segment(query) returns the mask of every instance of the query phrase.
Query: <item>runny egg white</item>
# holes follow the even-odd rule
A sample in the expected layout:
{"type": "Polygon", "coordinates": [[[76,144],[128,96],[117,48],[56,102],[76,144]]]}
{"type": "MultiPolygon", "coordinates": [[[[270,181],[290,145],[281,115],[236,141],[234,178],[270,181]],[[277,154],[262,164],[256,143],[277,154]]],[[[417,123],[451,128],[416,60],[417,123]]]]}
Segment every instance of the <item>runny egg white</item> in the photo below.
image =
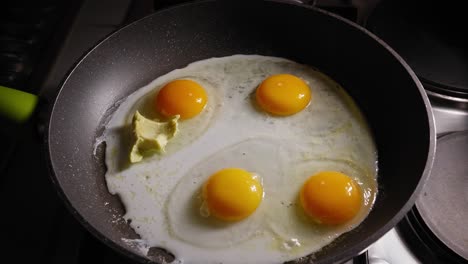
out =
{"type": "Polygon", "coordinates": [[[370,131],[362,115],[353,101],[338,84],[322,73],[309,67],[286,59],[253,55],[236,55],[222,58],[214,58],[196,62],[160,77],[124,99],[112,116],[105,129],[107,171],[105,175],[109,191],[120,196],[126,209],[124,217],[145,242],[147,247],[162,247],[174,254],[177,262],[190,263],[280,263],[302,257],[319,250],[340,235],[354,228],[361,223],[370,212],[377,193],[377,179],[376,148],[370,131]],[[165,83],[177,79],[188,79],[196,81],[205,88],[208,98],[207,105],[200,114],[191,119],[181,121],[179,134],[168,143],[166,153],[145,158],[141,163],[129,164],[126,158],[131,140],[131,118],[137,109],[150,118],[159,118],[148,106],[148,102],[165,83]],[[341,225],[323,225],[310,220],[303,212],[299,202],[299,192],[308,177],[322,171],[337,171],[346,174],[358,184],[362,192],[363,205],[353,219],[341,225]],[[263,187],[263,195],[261,203],[251,215],[240,221],[228,222],[217,219],[204,213],[202,193],[203,185],[212,174],[221,169],[233,167],[241,168],[257,176],[263,187]],[[268,76],[287,73],[298,76],[309,85],[313,99],[304,110],[289,116],[274,116],[266,113],[255,103],[255,89],[268,76]]]}

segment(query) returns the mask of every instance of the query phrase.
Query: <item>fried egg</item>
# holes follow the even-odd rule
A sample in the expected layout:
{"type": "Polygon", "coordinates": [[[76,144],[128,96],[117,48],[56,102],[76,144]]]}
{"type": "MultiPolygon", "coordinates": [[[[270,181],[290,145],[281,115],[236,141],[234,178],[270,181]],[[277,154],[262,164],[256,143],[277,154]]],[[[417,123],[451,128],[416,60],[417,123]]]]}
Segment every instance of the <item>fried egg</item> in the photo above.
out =
{"type": "Polygon", "coordinates": [[[192,80],[181,79],[172,81],[163,86],[158,92],[154,101],[155,107],[159,113],[167,117],[178,115],[183,119],[187,119],[192,118],[200,113],[206,105],[207,97],[205,89],[198,83],[192,80]]]}
{"type": "Polygon", "coordinates": [[[173,253],[177,263],[280,263],[302,257],[319,250],[339,236],[360,224],[370,212],[377,194],[377,154],[372,135],[359,109],[343,88],[326,75],[310,67],[286,59],[254,55],[235,55],[230,57],[214,58],[196,62],[162,76],[123,99],[105,127],[106,157],[107,172],[105,176],[110,193],[119,195],[126,209],[124,218],[141,237],[147,247],[161,247],[173,253]],[[194,107],[196,114],[179,122],[179,134],[167,143],[165,155],[155,155],[135,164],[126,164],[124,154],[130,144],[131,132],[127,129],[136,110],[152,118],[165,118],[153,105],[160,90],[173,80],[190,80],[200,85],[206,92],[206,107],[194,107]],[[278,84],[295,86],[278,98],[278,84]],[[322,182],[336,196],[322,190],[322,182]],[[330,216],[327,207],[341,212],[330,216]],[[222,191],[233,184],[230,193],[222,191]],[[339,197],[337,202],[329,197],[339,197]],[[349,204],[353,209],[348,213],[349,204]]]}
{"type": "Polygon", "coordinates": [[[296,76],[289,74],[276,74],[268,77],[259,85],[256,91],[256,95],[257,103],[266,111],[273,114],[285,116],[294,114],[302,110],[310,103],[311,97],[311,92],[309,87],[303,80],[296,76]]]}

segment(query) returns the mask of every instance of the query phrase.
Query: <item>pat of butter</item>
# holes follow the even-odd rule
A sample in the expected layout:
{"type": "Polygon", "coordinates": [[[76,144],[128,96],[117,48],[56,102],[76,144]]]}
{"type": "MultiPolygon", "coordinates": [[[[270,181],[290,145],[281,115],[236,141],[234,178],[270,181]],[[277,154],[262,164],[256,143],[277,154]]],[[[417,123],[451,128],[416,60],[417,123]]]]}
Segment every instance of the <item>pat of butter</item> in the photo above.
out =
{"type": "Polygon", "coordinates": [[[141,161],[145,157],[157,153],[164,153],[165,147],[170,139],[174,137],[178,132],[178,123],[179,115],[172,117],[168,122],[160,122],[151,120],[146,118],[137,111],[134,116],[132,126],[133,124],[134,133],[136,140],[131,150],[130,157],[130,162],[135,163],[141,161]]]}

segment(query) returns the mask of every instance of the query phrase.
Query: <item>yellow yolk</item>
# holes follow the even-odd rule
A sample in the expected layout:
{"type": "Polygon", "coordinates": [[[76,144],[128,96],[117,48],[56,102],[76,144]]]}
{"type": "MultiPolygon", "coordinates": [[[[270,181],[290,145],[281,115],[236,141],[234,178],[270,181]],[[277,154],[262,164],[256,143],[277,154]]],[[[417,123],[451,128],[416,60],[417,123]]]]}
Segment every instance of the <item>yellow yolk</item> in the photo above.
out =
{"type": "Polygon", "coordinates": [[[285,116],[294,114],[304,109],[309,103],[311,99],[311,91],[307,84],[301,79],[293,75],[287,74],[279,74],[277,75],[273,75],[265,79],[259,86],[256,91],[256,99],[261,108],[270,113],[277,115],[285,116]]]}
{"type": "Polygon", "coordinates": [[[156,97],[155,102],[156,110],[161,114],[167,117],[171,117],[176,115],[180,115],[181,119],[189,119],[199,114],[205,107],[207,100],[207,95],[203,87],[194,81],[190,80],[175,80],[166,84],[159,92],[156,97]]]}
{"type": "Polygon", "coordinates": [[[259,181],[250,173],[242,169],[236,168],[227,168],[221,170],[210,176],[210,178],[204,184],[202,192],[203,198],[209,210],[210,214],[222,220],[229,221],[236,221],[244,219],[253,213],[259,205],[263,197],[263,189],[259,181]]]}
{"type": "Polygon", "coordinates": [[[346,175],[339,172],[329,171],[325,171],[312,176],[306,181],[301,190],[300,195],[300,202],[305,212],[314,220],[320,223],[331,225],[335,225],[342,224],[352,219],[358,212],[362,205],[362,194],[360,189],[353,179],[346,175]]]}

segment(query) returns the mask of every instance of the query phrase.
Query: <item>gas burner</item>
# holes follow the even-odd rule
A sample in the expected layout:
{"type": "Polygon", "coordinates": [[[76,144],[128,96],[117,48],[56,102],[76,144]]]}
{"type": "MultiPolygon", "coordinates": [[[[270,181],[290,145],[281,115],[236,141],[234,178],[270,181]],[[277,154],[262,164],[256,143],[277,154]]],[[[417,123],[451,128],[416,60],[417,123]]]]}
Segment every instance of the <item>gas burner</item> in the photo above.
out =
{"type": "Polygon", "coordinates": [[[415,206],[400,224],[398,228],[402,236],[412,248],[415,254],[426,263],[432,263],[436,260],[441,263],[465,263],[468,259],[468,249],[465,244],[468,239],[468,228],[465,223],[468,218],[466,188],[466,173],[468,169],[468,162],[464,162],[468,154],[468,131],[447,134],[439,138],[433,170],[417,201],[415,206]]]}
{"type": "Polygon", "coordinates": [[[428,89],[428,85],[423,85],[427,89],[426,91],[430,99],[433,110],[433,114],[436,121],[436,129],[438,136],[440,136],[456,131],[464,131],[468,130],[468,98],[463,98],[451,96],[434,92],[428,89]]]}

